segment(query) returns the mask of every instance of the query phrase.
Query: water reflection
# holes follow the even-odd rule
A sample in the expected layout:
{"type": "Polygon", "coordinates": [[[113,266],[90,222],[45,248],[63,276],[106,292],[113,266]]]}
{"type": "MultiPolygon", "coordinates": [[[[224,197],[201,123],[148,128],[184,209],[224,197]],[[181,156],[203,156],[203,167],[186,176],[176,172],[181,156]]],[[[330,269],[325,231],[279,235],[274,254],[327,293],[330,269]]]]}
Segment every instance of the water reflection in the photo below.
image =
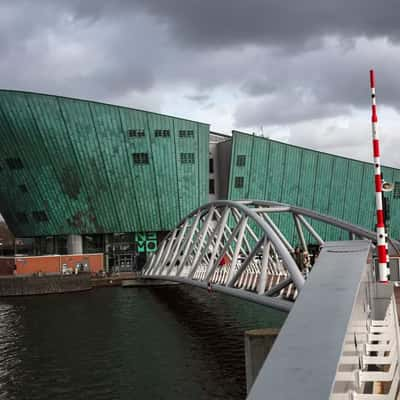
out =
{"type": "Polygon", "coordinates": [[[1,300],[0,305],[0,399],[169,399],[241,399],[245,397],[243,330],[257,327],[278,326],[283,322],[284,314],[215,293],[210,294],[201,290],[181,286],[175,287],[147,289],[101,289],[79,294],[57,295],[1,300]]]}

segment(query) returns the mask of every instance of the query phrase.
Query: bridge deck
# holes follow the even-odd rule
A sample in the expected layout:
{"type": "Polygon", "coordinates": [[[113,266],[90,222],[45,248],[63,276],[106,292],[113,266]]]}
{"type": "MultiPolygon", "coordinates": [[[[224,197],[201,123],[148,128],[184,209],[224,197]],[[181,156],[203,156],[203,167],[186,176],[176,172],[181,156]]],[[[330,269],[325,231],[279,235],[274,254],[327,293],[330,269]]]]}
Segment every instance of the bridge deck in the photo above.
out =
{"type": "Polygon", "coordinates": [[[268,357],[267,361],[262,368],[250,393],[248,399],[258,399],[265,398],[266,393],[272,400],[300,398],[311,400],[329,399],[336,372],[336,367],[340,357],[346,331],[354,301],[365,269],[370,248],[369,242],[364,241],[326,242],[311,275],[299,296],[268,357]]]}

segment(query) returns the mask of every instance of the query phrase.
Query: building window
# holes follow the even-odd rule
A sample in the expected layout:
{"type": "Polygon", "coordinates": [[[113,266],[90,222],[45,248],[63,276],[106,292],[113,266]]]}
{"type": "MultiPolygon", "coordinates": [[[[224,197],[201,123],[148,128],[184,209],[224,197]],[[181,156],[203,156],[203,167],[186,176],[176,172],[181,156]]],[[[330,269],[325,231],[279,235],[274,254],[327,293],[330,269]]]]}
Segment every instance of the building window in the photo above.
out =
{"type": "Polygon", "coordinates": [[[213,158],[209,158],[209,173],[214,173],[214,160],[213,158]]]}
{"type": "Polygon", "coordinates": [[[149,164],[149,160],[148,153],[133,153],[132,156],[133,156],[133,160],[134,164],[149,164]]]}
{"type": "Polygon", "coordinates": [[[235,188],[243,188],[244,184],[244,177],[235,177],[235,188]]]}
{"type": "Polygon", "coordinates": [[[168,130],[156,130],[154,131],[155,137],[169,137],[170,135],[170,131],[168,130]]]}
{"type": "Polygon", "coordinates": [[[238,155],[237,158],[237,163],[236,165],[241,167],[244,166],[245,166],[246,160],[246,156],[244,155],[238,155]]]}
{"type": "Polygon", "coordinates": [[[16,218],[18,221],[19,222],[25,224],[23,223],[28,223],[28,218],[26,213],[22,212],[17,212],[16,214],[16,218]]]}
{"type": "Polygon", "coordinates": [[[182,165],[183,164],[194,164],[194,153],[180,153],[180,157],[182,165]]]}
{"type": "Polygon", "coordinates": [[[38,222],[44,222],[48,221],[48,218],[46,212],[42,211],[34,211],[32,214],[33,218],[38,222]]]}
{"type": "Polygon", "coordinates": [[[10,169],[22,169],[23,167],[23,166],[22,162],[20,158],[9,158],[5,160],[7,164],[10,169]]]}
{"type": "Polygon", "coordinates": [[[397,181],[393,183],[395,184],[394,185],[393,198],[400,198],[400,182],[398,181],[397,181]]]}
{"type": "Polygon", "coordinates": [[[131,137],[144,137],[145,135],[145,131],[142,129],[130,129],[132,130],[128,130],[128,136],[131,137]]]}
{"type": "Polygon", "coordinates": [[[22,184],[18,186],[21,192],[23,193],[27,193],[28,191],[27,186],[24,184],[22,184]]]}
{"type": "Polygon", "coordinates": [[[209,182],[209,194],[215,194],[215,181],[214,179],[210,179],[209,182]]]}
{"type": "Polygon", "coordinates": [[[179,130],[179,137],[194,137],[194,131],[192,130],[179,130]]]}

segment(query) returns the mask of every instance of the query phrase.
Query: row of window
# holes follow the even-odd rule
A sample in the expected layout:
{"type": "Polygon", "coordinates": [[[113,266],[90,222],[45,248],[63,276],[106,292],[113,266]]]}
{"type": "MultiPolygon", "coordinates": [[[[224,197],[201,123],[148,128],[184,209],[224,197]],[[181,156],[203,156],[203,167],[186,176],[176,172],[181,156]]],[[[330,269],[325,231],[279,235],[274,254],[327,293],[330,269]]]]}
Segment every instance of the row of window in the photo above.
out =
{"type": "Polygon", "coordinates": [[[194,131],[192,130],[180,130],[179,133],[179,137],[194,137],[194,131]]]}
{"type": "MultiPolygon", "coordinates": [[[[45,211],[33,211],[32,214],[33,219],[37,222],[46,222],[48,221],[48,217],[45,211]]],[[[21,223],[28,223],[28,216],[26,213],[22,212],[17,212],[16,215],[17,220],[21,223]]]]}
{"type": "Polygon", "coordinates": [[[131,137],[144,137],[145,135],[145,133],[143,129],[130,129],[132,130],[128,130],[128,136],[131,137]]]}
{"type": "Polygon", "coordinates": [[[155,130],[154,133],[155,137],[169,137],[170,135],[170,131],[168,130],[155,130]]]}
{"type": "MultiPolygon", "coordinates": [[[[132,156],[134,164],[149,164],[149,157],[148,153],[133,153],[132,156]]],[[[195,157],[194,153],[180,153],[180,160],[182,164],[194,164],[195,162],[195,157]]]]}
{"type": "Polygon", "coordinates": [[[20,158],[6,158],[5,161],[9,168],[13,170],[18,169],[22,169],[23,167],[23,166],[22,162],[20,158]]]}
{"type": "Polygon", "coordinates": [[[235,177],[234,186],[236,188],[243,188],[244,184],[244,177],[235,177]]]}
{"type": "MultiPolygon", "coordinates": [[[[128,136],[131,137],[144,137],[145,135],[145,130],[143,129],[132,129],[128,130],[128,136]]],[[[192,130],[179,130],[178,134],[180,138],[194,137],[194,131],[192,130]]],[[[158,130],[154,130],[154,133],[155,137],[170,137],[170,130],[164,130],[156,129],[158,130]]]]}

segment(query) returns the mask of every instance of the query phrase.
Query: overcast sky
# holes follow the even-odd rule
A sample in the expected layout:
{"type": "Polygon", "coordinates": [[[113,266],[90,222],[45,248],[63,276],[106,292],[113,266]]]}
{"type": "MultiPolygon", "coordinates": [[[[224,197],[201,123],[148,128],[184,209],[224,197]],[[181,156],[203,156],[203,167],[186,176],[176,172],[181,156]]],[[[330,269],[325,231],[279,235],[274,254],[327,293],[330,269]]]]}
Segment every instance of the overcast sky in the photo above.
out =
{"type": "Polygon", "coordinates": [[[184,117],[210,123],[212,130],[227,133],[234,129],[257,133],[287,142],[368,161],[372,160],[370,116],[369,69],[374,67],[376,75],[379,127],[382,143],[382,160],[384,164],[400,167],[399,147],[400,103],[400,4],[399,0],[337,0],[328,2],[319,0],[119,0],[0,0],[0,87],[43,92],[102,101],[184,117]]]}

